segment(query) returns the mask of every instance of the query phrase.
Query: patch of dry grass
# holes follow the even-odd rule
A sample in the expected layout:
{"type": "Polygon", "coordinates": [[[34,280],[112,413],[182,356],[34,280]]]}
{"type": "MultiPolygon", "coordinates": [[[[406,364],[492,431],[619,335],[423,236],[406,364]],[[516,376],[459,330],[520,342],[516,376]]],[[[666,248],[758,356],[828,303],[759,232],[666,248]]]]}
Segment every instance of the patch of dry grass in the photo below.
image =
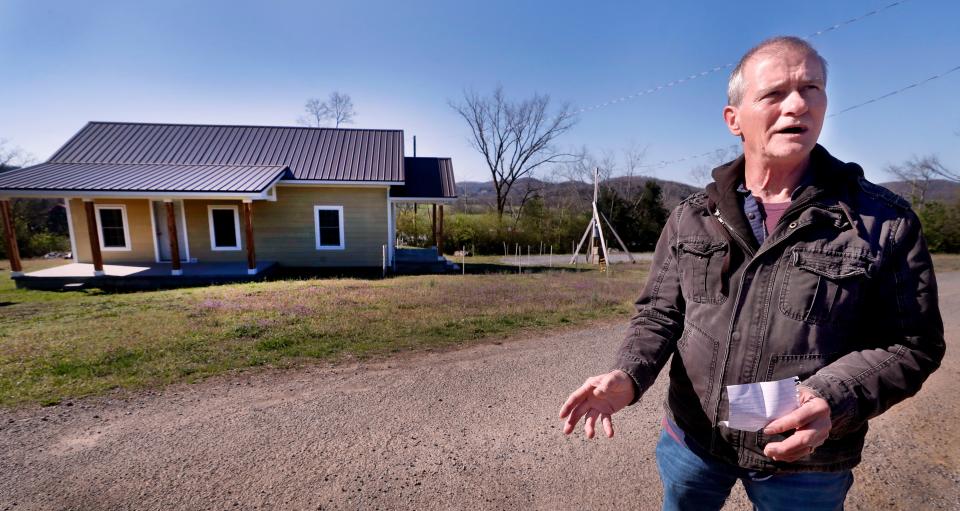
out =
{"type": "Polygon", "coordinates": [[[960,254],[933,254],[933,258],[934,268],[936,272],[941,272],[960,271],[960,254]]]}
{"type": "Polygon", "coordinates": [[[124,294],[104,294],[97,292],[44,292],[15,290],[7,278],[0,287],[0,373],[0,404],[8,406],[29,403],[53,403],[62,399],[101,393],[112,388],[134,388],[186,381],[241,368],[264,365],[291,366],[317,359],[332,360],[378,356],[400,351],[427,349],[577,324],[608,317],[627,316],[645,278],[646,268],[619,264],[610,275],[591,271],[550,271],[517,275],[416,276],[376,280],[338,279],[294,280],[124,294]]]}

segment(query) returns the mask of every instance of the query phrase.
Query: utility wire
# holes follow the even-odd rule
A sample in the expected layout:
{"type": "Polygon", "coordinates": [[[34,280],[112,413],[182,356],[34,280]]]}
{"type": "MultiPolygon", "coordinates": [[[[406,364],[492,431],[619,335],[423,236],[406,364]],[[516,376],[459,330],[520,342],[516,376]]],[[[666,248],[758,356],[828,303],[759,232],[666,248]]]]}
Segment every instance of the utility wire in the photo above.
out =
{"type": "MultiPolygon", "coordinates": [[[[651,94],[679,85],[685,82],[716,73],[723,70],[733,68],[736,63],[728,63],[708,69],[641,91],[577,110],[573,113],[579,114],[603,108],[651,94]]],[[[811,39],[830,32],[838,30],[846,26],[872,16],[909,1],[910,0],[898,0],[879,8],[830,26],[808,35],[805,39],[811,39]]]]}
{"type": "Polygon", "coordinates": [[[846,108],[840,111],[827,116],[829,118],[835,117],[842,114],[869,104],[874,103],[895,95],[906,91],[913,88],[921,86],[929,82],[945,76],[956,71],[960,70],[960,65],[959,65],[944,72],[929,77],[923,80],[919,81],[877,97],[846,108]]]}
{"type": "MultiPolygon", "coordinates": [[[[827,116],[827,118],[832,118],[867,105],[878,102],[911,89],[921,86],[960,70],[960,64],[942,73],[936,74],[924,79],[876,97],[851,106],[827,116]]],[[[670,165],[704,157],[716,154],[725,148],[717,148],[710,151],[677,159],[653,163],[639,166],[645,168],[662,168],[670,165]]]]}

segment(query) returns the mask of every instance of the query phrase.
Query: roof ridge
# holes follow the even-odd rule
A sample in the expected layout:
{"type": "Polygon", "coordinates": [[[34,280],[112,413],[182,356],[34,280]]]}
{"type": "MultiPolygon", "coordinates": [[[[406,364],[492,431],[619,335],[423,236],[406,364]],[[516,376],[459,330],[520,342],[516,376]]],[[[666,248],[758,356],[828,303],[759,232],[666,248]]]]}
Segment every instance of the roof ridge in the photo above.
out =
{"type": "Polygon", "coordinates": [[[271,125],[226,124],[194,123],[173,123],[151,122],[109,121],[89,121],[88,125],[98,124],[103,125],[124,125],[157,126],[210,127],[235,128],[261,128],[284,129],[322,130],[341,131],[374,131],[403,132],[403,129],[391,128],[356,128],[293,126],[271,125]]]}
{"type": "Polygon", "coordinates": [[[59,161],[48,161],[41,164],[66,165],[158,165],[184,167],[260,167],[283,168],[289,168],[290,164],[256,164],[239,163],[197,164],[172,163],[162,162],[121,162],[99,161],[69,161],[65,162],[59,161]]]}

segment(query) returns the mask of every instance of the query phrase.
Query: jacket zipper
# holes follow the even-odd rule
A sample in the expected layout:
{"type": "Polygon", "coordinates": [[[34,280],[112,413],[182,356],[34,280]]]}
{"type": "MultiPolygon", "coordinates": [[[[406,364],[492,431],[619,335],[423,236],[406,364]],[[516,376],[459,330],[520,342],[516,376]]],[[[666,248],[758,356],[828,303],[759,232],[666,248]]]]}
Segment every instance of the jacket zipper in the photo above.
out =
{"type": "Polygon", "coordinates": [[[752,246],[734,229],[722,218],[719,208],[716,208],[714,214],[715,217],[722,226],[732,234],[732,235],[741,246],[752,258],[755,252],[752,246]]]}
{"type": "MultiPolygon", "coordinates": [[[[730,350],[730,344],[729,340],[732,336],[736,316],[739,312],[741,295],[743,288],[743,278],[741,278],[737,290],[736,299],[734,303],[734,310],[731,315],[730,322],[728,328],[728,342],[724,343],[725,345],[723,361],[720,374],[717,382],[717,401],[714,412],[713,427],[717,427],[719,416],[719,411],[723,396],[723,383],[730,350]]],[[[755,251],[751,245],[747,243],[739,233],[723,220],[719,207],[714,211],[714,216],[721,225],[732,234],[733,237],[750,256],[750,261],[752,262],[755,251]]],[[[712,431],[710,442],[710,451],[714,453],[716,446],[716,434],[712,431]]],[[[749,261],[747,265],[749,268],[749,261]]]]}
{"type": "MultiPolygon", "coordinates": [[[[723,383],[730,353],[730,339],[734,330],[735,320],[739,312],[744,280],[742,276],[736,294],[735,308],[731,315],[728,331],[728,340],[725,344],[725,348],[721,372],[717,381],[718,391],[714,414],[713,426],[717,427],[719,412],[723,395],[723,383]]],[[[751,256],[744,269],[744,276],[757,256],[768,251],[774,246],[778,245],[797,233],[797,228],[782,237],[775,245],[771,245],[756,252],[742,237],[739,233],[723,220],[718,207],[713,214],[720,224],[724,226],[751,256]]],[[[814,200],[810,198],[792,205],[793,213],[814,200]]],[[[710,452],[715,451],[716,435],[712,432],[710,443],[710,452]]],[[[758,358],[763,354],[758,353],[758,358]]],[[[742,444],[738,449],[742,449],[742,444]]]]}

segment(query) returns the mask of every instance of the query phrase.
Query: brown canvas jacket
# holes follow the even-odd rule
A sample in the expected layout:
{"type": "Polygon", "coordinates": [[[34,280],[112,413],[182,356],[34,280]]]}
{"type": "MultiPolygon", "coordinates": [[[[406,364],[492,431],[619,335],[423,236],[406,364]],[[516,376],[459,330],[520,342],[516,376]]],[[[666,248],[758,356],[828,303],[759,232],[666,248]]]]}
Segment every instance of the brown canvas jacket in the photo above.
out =
{"type": "Polygon", "coordinates": [[[859,165],[838,161],[819,145],[811,152],[810,183],[800,190],[774,231],[758,247],[735,189],[744,177],[743,157],[715,169],[707,192],[691,195],[674,209],[659,239],[647,284],[636,304],[636,312],[615,364],[633,378],[639,396],[649,387],[672,354],[667,408],[671,417],[694,442],[723,460],[753,470],[784,472],[845,470],[858,464],[869,420],[916,392],[941,361],[945,349],[934,272],[917,217],[902,198],[866,180],[859,165]],[[728,414],[724,386],[781,379],[794,376],[830,404],[832,427],[829,439],[810,456],[793,463],[776,462],[763,455],[764,446],[785,436],[733,430],[717,425],[728,414]]]}

